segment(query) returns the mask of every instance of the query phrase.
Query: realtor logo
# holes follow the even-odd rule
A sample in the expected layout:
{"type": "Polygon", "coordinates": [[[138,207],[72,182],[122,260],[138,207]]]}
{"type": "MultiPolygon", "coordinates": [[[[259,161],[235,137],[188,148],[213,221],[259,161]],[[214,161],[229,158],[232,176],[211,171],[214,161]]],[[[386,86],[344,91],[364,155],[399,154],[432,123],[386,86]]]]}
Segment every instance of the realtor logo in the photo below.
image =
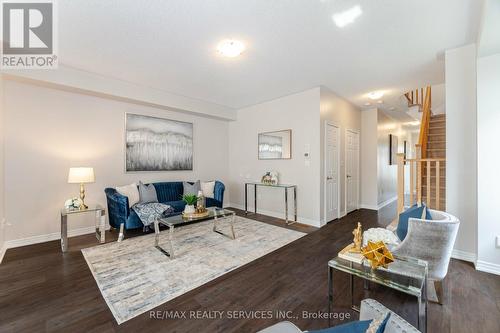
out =
{"type": "Polygon", "coordinates": [[[57,60],[55,44],[56,40],[55,17],[55,0],[32,0],[28,2],[16,0],[2,0],[2,38],[3,42],[1,67],[4,69],[52,69],[57,68],[57,60]]]}

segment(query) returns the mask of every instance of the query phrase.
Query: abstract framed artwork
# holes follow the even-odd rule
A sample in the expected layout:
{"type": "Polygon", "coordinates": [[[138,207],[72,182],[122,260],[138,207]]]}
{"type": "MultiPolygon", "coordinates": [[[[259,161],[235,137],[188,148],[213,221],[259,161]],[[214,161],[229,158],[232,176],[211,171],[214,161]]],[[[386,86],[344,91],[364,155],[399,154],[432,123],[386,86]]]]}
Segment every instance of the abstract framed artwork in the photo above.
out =
{"type": "Polygon", "coordinates": [[[125,132],[125,162],[126,172],[155,171],[166,171],[193,170],[193,123],[179,121],[149,116],[126,113],[125,132]]]}

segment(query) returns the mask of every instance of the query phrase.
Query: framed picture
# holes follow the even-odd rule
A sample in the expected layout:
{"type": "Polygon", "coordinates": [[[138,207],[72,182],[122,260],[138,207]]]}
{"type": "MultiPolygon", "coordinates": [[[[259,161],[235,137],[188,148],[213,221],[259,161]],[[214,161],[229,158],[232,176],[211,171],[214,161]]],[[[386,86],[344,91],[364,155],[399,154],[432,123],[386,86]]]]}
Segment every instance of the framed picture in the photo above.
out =
{"type": "Polygon", "coordinates": [[[193,124],[191,123],[161,118],[126,113],[125,136],[125,150],[126,172],[151,171],[162,171],[193,170],[193,124]]]}
{"type": "Polygon", "coordinates": [[[291,150],[292,130],[282,130],[280,131],[260,133],[258,135],[258,160],[276,159],[291,159],[291,150]]]}
{"type": "Polygon", "coordinates": [[[398,137],[394,135],[390,134],[389,135],[389,165],[396,165],[397,163],[398,143],[398,137]]]}

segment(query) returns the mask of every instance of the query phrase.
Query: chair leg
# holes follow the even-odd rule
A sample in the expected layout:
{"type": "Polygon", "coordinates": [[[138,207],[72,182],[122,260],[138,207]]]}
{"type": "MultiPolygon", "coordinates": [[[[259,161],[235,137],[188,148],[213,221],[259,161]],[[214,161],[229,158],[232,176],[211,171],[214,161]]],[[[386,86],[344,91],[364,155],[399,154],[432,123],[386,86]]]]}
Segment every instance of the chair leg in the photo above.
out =
{"type": "Polygon", "coordinates": [[[443,285],[443,280],[435,280],[434,283],[434,285],[436,292],[437,299],[439,304],[442,305],[443,305],[444,292],[443,285]]]}
{"type": "Polygon", "coordinates": [[[124,223],[120,224],[120,230],[118,238],[118,240],[116,241],[121,242],[124,238],[124,224],[122,224],[124,223]]]}

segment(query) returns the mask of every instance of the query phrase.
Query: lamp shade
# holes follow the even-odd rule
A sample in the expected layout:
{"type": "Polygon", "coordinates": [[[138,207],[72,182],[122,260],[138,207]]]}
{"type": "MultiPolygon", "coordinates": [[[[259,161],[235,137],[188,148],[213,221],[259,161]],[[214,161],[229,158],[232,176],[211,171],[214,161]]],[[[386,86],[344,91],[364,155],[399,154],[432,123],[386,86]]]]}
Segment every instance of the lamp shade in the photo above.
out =
{"type": "Polygon", "coordinates": [[[69,171],[68,179],[68,183],[92,183],[95,181],[95,177],[93,168],[89,167],[72,167],[69,171]]]}

